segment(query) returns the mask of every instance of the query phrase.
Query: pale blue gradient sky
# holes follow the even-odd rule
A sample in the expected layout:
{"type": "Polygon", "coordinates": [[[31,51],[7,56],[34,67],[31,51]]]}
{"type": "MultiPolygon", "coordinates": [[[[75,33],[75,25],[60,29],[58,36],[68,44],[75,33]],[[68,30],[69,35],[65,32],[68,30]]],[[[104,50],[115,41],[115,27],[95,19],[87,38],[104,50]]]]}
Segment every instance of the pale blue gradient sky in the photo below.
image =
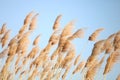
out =
{"type": "MultiPolygon", "coordinates": [[[[79,53],[82,47],[82,45],[84,45],[87,40],[88,36],[95,30],[100,27],[104,27],[105,29],[100,35],[99,39],[104,39],[109,36],[109,35],[118,31],[119,29],[120,31],[120,0],[1,0],[0,3],[0,27],[5,21],[7,24],[8,28],[12,30],[12,35],[16,33],[19,30],[23,23],[23,21],[25,17],[29,12],[34,10],[35,12],[39,13],[38,26],[39,26],[34,35],[35,36],[40,33],[42,34],[41,43],[40,43],[42,48],[44,46],[48,43],[45,42],[48,41],[50,34],[51,32],[52,34],[52,26],[57,15],[62,14],[63,16],[62,21],[61,19],[61,24],[62,28],[68,22],[73,19],[77,20],[76,25],[75,23],[76,29],[78,29],[84,27],[88,27],[87,31],[86,32],[85,39],[76,39],[74,43],[76,44],[78,51],[77,49],[77,54],[79,53]]],[[[84,50],[83,58],[87,58],[90,54],[91,48],[93,45],[94,44],[89,43],[85,51],[84,50]]],[[[115,79],[112,79],[116,77],[115,72],[117,71],[117,74],[120,73],[120,68],[119,70],[117,65],[116,70],[112,71],[115,73],[112,73],[113,75],[108,77],[107,80],[113,80],[115,79]],[[114,74],[115,76],[113,76],[114,74]]]]}

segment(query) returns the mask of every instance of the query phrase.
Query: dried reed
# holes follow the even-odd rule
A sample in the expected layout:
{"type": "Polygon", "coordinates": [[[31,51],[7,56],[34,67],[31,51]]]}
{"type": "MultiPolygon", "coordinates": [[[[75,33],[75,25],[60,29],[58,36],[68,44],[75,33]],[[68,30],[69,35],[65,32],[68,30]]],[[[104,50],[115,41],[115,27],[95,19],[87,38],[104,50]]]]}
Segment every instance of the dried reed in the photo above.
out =
{"type": "Polygon", "coordinates": [[[0,54],[0,59],[5,57],[8,53],[9,49],[7,48],[8,49],[4,49],[0,54]]]}
{"type": "MultiPolygon", "coordinates": [[[[60,79],[65,80],[67,76],[70,76],[68,74],[72,74],[70,80],[71,78],[72,80],[73,75],[81,71],[83,71],[83,69],[86,69],[86,74],[81,73],[79,74],[85,76],[85,79],[83,78],[85,80],[94,80],[95,75],[96,75],[100,68],[106,56],[106,54],[104,54],[103,58],[99,60],[100,55],[104,52],[109,54],[110,55],[107,60],[103,74],[104,76],[111,71],[113,67],[116,62],[120,61],[120,31],[109,36],[108,38],[95,42],[93,49],[92,47],[92,52],[90,56],[88,57],[87,62],[81,59],[81,55],[80,54],[76,57],[75,58],[76,52],[76,47],[75,49],[74,44],[72,41],[77,38],[84,38],[85,28],[79,29],[75,32],[73,34],[74,22],[74,21],[69,22],[63,29],[64,30],[60,30],[60,23],[62,16],[63,15],[58,15],[53,25],[53,32],[48,41],[47,45],[40,51],[39,42],[40,38],[39,34],[31,43],[29,38],[34,30],[36,29],[37,25],[38,12],[36,15],[33,11],[28,14],[24,20],[24,23],[17,34],[9,41],[10,34],[10,30],[7,29],[5,24],[2,25],[2,28],[0,28],[0,42],[2,45],[1,44],[0,60],[2,60],[6,58],[5,64],[3,64],[3,66],[0,72],[0,80],[11,80],[15,78],[17,76],[21,79],[19,80],[24,80],[24,77],[28,79],[29,80],[35,80],[37,76],[41,80],[58,80],[60,79]],[[51,55],[51,50],[53,50],[53,52],[51,55]],[[57,47],[56,48],[53,46],[57,45],[57,47]],[[72,72],[72,73],[71,72],[72,68],[74,68],[72,72]],[[80,63],[80,59],[82,60],[80,63]],[[17,75],[20,74],[19,76],[17,75]]],[[[99,36],[100,32],[104,30],[103,28],[100,28],[93,32],[89,38],[90,41],[96,41],[97,37],[99,36]]],[[[81,53],[86,47],[83,46],[81,53]]],[[[119,75],[117,79],[118,80],[119,80],[119,75]]]]}
{"type": "Polygon", "coordinates": [[[117,78],[116,79],[116,80],[120,80],[120,73],[117,78]]]}
{"type": "Polygon", "coordinates": [[[75,66],[79,61],[81,56],[79,55],[78,55],[75,60],[74,63],[75,66]]]}
{"type": "Polygon", "coordinates": [[[37,26],[37,18],[39,14],[38,13],[34,16],[33,17],[30,24],[29,30],[34,30],[37,26]]]}
{"type": "Polygon", "coordinates": [[[107,63],[104,70],[103,74],[105,75],[110,72],[112,68],[116,62],[120,62],[120,51],[119,50],[112,52],[112,53],[107,60],[107,63]]]}
{"type": "Polygon", "coordinates": [[[94,80],[94,78],[101,66],[104,61],[104,57],[105,58],[104,56],[100,61],[95,63],[92,67],[89,68],[91,69],[88,69],[87,73],[85,78],[88,79],[94,80]]]}
{"type": "Polygon", "coordinates": [[[98,37],[100,32],[104,30],[104,28],[100,28],[98,29],[94,32],[93,32],[89,38],[90,41],[96,41],[97,37],[98,37]]]}
{"type": "Polygon", "coordinates": [[[0,34],[3,34],[7,31],[6,24],[5,22],[2,26],[1,31],[0,29],[0,34]]]}
{"type": "Polygon", "coordinates": [[[55,30],[57,30],[58,29],[60,25],[60,21],[62,17],[62,15],[58,15],[54,23],[53,28],[55,30]]]}
{"type": "Polygon", "coordinates": [[[40,35],[38,35],[33,42],[33,45],[38,45],[40,40],[40,35]]]}
{"type": "Polygon", "coordinates": [[[28,25],[30,22],[34,12],[33,11],[29,13],[26,17],[24,21],[24,25],[28,25]]]}
{"type": "Polygon", "coordinates": [[[83,62],[80,62],[76,68],[72,73],[73,74],[77,73],[84,68],[85,64],[85,61],[81,61],[83,62]]]}

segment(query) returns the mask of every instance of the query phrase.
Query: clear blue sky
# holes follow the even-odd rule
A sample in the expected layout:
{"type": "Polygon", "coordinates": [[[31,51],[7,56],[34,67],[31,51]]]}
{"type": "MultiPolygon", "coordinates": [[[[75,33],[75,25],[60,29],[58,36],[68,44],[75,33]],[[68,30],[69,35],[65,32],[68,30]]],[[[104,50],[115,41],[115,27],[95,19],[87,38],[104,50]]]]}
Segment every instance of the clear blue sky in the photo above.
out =
{"type": "MultiPolygon", "coordinates": [[[[119,29],[120,31],[120,0],[1,0],[0,3],[0,27],[5,21],[7,24],[8,28],[12,30],[12,35],[16,33],[19,30],[23,23],[23,21],[26,15],[27,14],[32,11],[34,10],[35,12],[39,13],[38,26],[39,26],[35,34],[36,35],[40,33],[42,34],[41,46],[45,46],[46,44],[46,42],[49,38],[50,33],[52,33],[52,26],[57,15],[62,14],[63,16],[62,21],[61,19],[61,24],[62,28],[68,22],[73,19],[77,20],[76,25],[75,23],[76,29],[78,29],[84,27],[88,27],[87,32],[86,30],[86,35],[85,39],[79,40],[81,39],[76,40],[75,43],[77,47],[77,49],[81,50],[81,45],[83,45],[86,41],[88,37],[92,32],[98,28],[103,27],[106,29],[101,33],[99,39],[104,39],[109,36],[109,35],[118,31],[119,29]]],[[[90,44],[88,49],[86,49],[83,55],[85,58],[89,56],[91,54],[87,52],[90,50],[91,44],[90,44]]],[[[115,76],[112,77],[112,79],[111,76],[106,80],[115,80],[113,79],[115,76]]],[[[120,74],[120,70],[119,68],[119,72],[117,70],[117,67],[116,70],[120,74]]],[[[77,55],[79,52],[81,51],[77,51],[77,55]]],[[[115,72],[111,74],[113,74],[116,72],[114,71],[115,72]]]]}

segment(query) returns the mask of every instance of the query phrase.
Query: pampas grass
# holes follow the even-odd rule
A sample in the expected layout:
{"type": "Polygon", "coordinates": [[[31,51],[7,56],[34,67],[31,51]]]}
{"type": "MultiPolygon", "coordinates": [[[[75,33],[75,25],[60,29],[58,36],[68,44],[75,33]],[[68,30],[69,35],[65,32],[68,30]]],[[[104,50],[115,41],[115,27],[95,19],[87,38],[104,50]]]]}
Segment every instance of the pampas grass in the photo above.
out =
{"type": "Polygon", "coordinates": [[[104,30],[104,28],[100,28],[98,29],[94,32],[93,32],[89,38],[90,41],[96,41],[97,37],[99,36],[100,32],[104,30]]]}
{"type": "Polygon", "coordinates": [[[81,69],[82,71],[82,67],[83,69],[85,65],[85,61],[82,61],[82,63],[81,61],[73,72],[72,74],[74,74],[80,71],[81,69]]]}
{"type": "Polygon", "coordinates": [[[81,55],[78,55],[75,60],[74,63],[74,65],[77,65],[80,59],[81,55]]]}
{"type": "Polygon", "coordinates": [[[0,29],[0,34],[4,34],[7,30],[6,24],[5,22],[2,26],[1,31],[0,29]]]}
{"type": "Polygon", "coordinates": [[[104,61],[104,57],[105,58],[104,56],[100,61],[96,61],[88,70],[86,74],[85,80],[86,79],[94,80],[95,74],[97,73],[101,66],[104,61]]]}
{"type": "Polygon", "coordinates": [[[37,18],[39,14],[37,13],[38,14],[34,15],[31,21],[30,25],[29,30],[34,30],[37,26],[37,18]]]}
{"type": "MultiPolygon", "coordinates": [[[[85,28],[83,28],[79,29],[74,32],[74,25],[75,21],[71,21],[65,25],[65,26],[62,30],[60,24],[60,23],[62,16],[63,15],[58,15],[53,25],[53,32],[49,38],[47,44],[44,48],[40,48],[39,41],[40,43],[40,33],[37,37],[36,36],[32,42],[30,38],[33,33],[37,27],[37,23],[38,13],[35,13],[32,11],[25,17],[24,22],[22,26],[16,35],[12,38],[11,39],[10,34],[11,30],[7,29],[6,24],[3,24],[1,28],[0,29],[0,43],[1,45],[0,60],[4,60],[6,57],[5,64],[0,64],[0,66],[3,65],[0,72],[0,80],[16,80],[16,76],[18,80],[34,80],[37,78],[40,80],[66,80],[71,74],[70,79],[72,80],[72,77],[74,77],[74,75],[78,75],[79,79],[81,75],[82,77],[83,75],[82,80],[93,80],[95,79],[95,75],[97,75],[97,72],[101,70],[102,62],[103,64],[106,60],[105,59],[108,52],[108,57],[107,62],[104,66],[104,70],[103,74],[104,76],[110,72],[115,64],[116,63],[120,61],[120,31],[114,33],[107,38],[102,40],[97,39],[100,33],[100,32],[104,30],[105,29],[101,28],[98,29],[89,36],[89,42],[94,41],[94,44],[91,54],[86,61],[81,58],[81,54],[77,55],[77,51],[74,45],[74,40],[78,38],[84,38],[85,34],[85,28]],[[102,53],[106,53],[102,55],[104,57],[100,59],[102,53]],[[79,75],[76,73],[80,73],[79,75]]],[[[119,80],[119,76],[115,79],[119,80]]],[[[83,53],[83,49],[82,49],[81,53],[83,53]]],[[[86,49],[84,46],[83,48],[86,49]]]]}
{"type": "Polygon", "coordinates": [[[107,63],[105,67],[104,73],[103,74],[105,75],[110,72],[112,68],[116,62],[120,62],[120,50],[119,50],[112,52],[108,59],[107,58],[107,63]]]}
{"type": "Polygon", "coordinates": [[[40,40],[40,35],[38,35],[33,42],[33,45],[38,45],[40,40]]]}
{"type": "Polygon", "coordinates": [[[60,26],[60,21],[62,17],[62,15],[58,15],[54,23],[53,28],[55,30],[57,30],[60,26]]]}
{"type": "Polygon", "coordinates": [[[32,10],[26,17],[24,20],[24,25],[26,25],[30,24],[31,19],[33,16],[34,12],[32,10]]]}
{"type": "Polygon", "coordinates": [[[70,37],[68,38],[71,40],[75,39],[76,38],[83,38],[84,36],[84,29],[80,29],[78,30],[70,37]]]}
{"type": "Polygon", "coordinates": [[[120,80],[120,73],[117,78],[116,79],[116,80],[120,80]]]}
{"type": "Polygon", "coordinates": [[[9,30],[6,32],[5,33],[1,40],[2,44],[2,48],[3,47],[6,45],[10,35],[10,30],[9,30]]]}
{"type": "Polygon", "coordinates": [[[7,57],[8,51],[10,49],[6,48],[8,49],[4,49],[0,54],[0,58],[4,58],[6,55],[7,57]]]}
{"type": "Polygon", "coordinates": [[[120,49],[120,31],[118,31],[115,36],[113,43],[114,47],[115,50],[120,49]]]}

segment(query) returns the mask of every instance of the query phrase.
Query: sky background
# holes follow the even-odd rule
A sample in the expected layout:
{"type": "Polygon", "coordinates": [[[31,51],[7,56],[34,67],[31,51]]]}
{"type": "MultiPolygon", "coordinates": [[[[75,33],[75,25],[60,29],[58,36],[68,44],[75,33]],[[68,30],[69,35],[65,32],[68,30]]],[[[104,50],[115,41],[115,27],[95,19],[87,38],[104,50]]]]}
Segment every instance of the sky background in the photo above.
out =
{"type": "MultiPolygon", "coordinates": [[[[116,32],[120,30],[120,0],[0,0],[0,25],[1,27],[3,23],[7,23],[7,27],[12,30],[12,34],[11,36],[15,35],[23,24],[24,19],[29,12],[34,11],[40,14],[38,18],[38,27],[34,34],[33,34],[34,36],[32,37],[39,35],[37,34],[42,34],[40,45],[43,47],[46,45],[50,35],[52,32],[52,26],[56,17],[60,14],[64,15],[63,16],[61,22],[61,27],[64,27],[68,22],[72,20],[76,20],[75,26],[75,30],[79,29],[80,28],[87,27],[86,33],[84,39],[78,39],[74,41],[74,45],[75,44],[77,49],[77,53],[75,54],[79,54],[83,46],[87,41],[89,35],[98,28],[102,27],[106,29],[100,34],[100,35],[98,39],[105,39],[111,34],[116,32]]],[[[107,80],[115,80],[116,76],[120,73],[120,69],[117,68],[120,67],[120,65],[116,65],[115,67],[110,74],[107,74],[110,76],[107,76],[107,80]]],[[[88,43],[86,48],[82,54],[83,58],[85,59],[91,54],[91,50],[93,46],[93,43],[88,43]]]]}

